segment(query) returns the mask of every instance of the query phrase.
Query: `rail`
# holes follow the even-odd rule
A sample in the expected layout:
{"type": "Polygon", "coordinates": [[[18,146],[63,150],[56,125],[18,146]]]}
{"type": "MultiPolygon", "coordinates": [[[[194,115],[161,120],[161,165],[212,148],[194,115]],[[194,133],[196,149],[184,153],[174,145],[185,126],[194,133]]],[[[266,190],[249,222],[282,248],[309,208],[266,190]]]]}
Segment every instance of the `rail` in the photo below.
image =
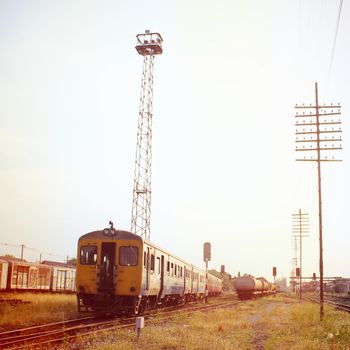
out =
{"type": "MultiPolygon", "coordinates": [[[[83,337],[94,334],[118,329],[135,327],[135,317],[108,317],[103,319],[94,317],[87,317],[85,318],[65,321],[21,329],[0,333],[0,349],[13,349],[38,348],[50,345],[50,344],[73,341],[78,337],[83,337]]],[[[163,322],[179,314],[187,315],[196,312],[208,312],[217,309],[224,309],[234,307],[244,301],[232,300],[225,301],[214,304],[196,304],[195,306],[187,304],[182,305],[179,307],[171,307],[162,309],[144,314],[146,324],[150,324],[159,322],[163,322]]]]}

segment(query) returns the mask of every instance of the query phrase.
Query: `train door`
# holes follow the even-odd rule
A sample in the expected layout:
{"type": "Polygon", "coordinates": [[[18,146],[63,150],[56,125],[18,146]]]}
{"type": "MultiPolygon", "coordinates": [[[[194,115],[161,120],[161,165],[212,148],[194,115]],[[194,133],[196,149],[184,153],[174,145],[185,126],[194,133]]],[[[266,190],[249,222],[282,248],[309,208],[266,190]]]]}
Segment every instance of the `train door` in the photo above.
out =
{"type": "Polygon", "coordinates": [[[66,289],[67,271],[63,270],[57,270],[56,288],[58,290],[64,290],[66,289]]]}
{"type": "Polygon", "coordinates": [[[186,266],[184,266],[184,271],[183,276],[184,282],[183,280],[184,284],[183,284],[184,286],[184,293],[186,293],[186,285],[187,271],[186,266]]]}
{"type": "Polygon", "coordinates": [[[147,247],[146,260],[146,290],[149,290],[150,280],[150,249],[151,248],[147,247]]]}
{"type": "Polygon", "coordinates": [[[100,284],[99,289],[105,290],[109,290],[114,289],[114,271],[116,251],[116,243],[109,243],[103,242],[102,245],[101,251],[100,284]]]}
{"type": "Polygon", "coordinates": [[[193,284],[193,279],[194,275],[193,271],[193,267],[192,266],[190,273],[190,282],[191,286],[190,290],[191,288],[191,292],[192,294],[194,293],[193,284]]]}
{"type": "Polygon", "coordinates": [[[29,268],[30,267],[26,266],[17,265],[17,275],[16,288],[25,289],[29,288],[28,284],[29,268]]]}
{"type": "Polygon", "coordinates": [[[160,264],[160,289],[158,297],[158,299],[160,299],[164,289],[164,255],[161,255],[160,264]]]}

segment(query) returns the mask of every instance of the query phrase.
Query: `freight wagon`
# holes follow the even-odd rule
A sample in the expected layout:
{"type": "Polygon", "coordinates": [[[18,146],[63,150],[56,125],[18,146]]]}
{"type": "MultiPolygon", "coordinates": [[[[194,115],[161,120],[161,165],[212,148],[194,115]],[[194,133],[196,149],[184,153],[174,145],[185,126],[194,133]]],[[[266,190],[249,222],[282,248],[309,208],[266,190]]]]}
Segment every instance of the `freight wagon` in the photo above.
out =
{"type": "Polygon", "coordinates": [[[41,263],[51,268],[50,290],[53,292],[76,292],[76,267],[68,265],[64,263],[48,261],[46,260],[41,263]]]}
{"type": "Polygon", "coordinates": [[[45,261],[45,263],[38,263],[28,262],[17,258],[4,256],[6,257],[0,257],[0,289],[8,291],[36,291],[59,292],[75,292],[76,288],[75,278],[76,274],[76,270],[74,267],[64,264],[55,262],[45,261]]]}
{"type": "Polygon", "coordinates": [[[233,285],[240,299],[249,299],[255,296],[260,296],[268,294],[276,293],[276,288],[274,284],[268,281],[262,277],[256,278],[253,276],[248,274],[242,275],[244,276],[237,277],[233,279],[233,285]]]}
{"type": "Polygon", "coordinates": [[[50,267],[44,265],[15,260],[8,260],[9,264],[9,267],[7,279],[7,288],[11,290],[26,290],[30,291],[43,290],[50,290],[50,283],[51,271],[50,267]]]}

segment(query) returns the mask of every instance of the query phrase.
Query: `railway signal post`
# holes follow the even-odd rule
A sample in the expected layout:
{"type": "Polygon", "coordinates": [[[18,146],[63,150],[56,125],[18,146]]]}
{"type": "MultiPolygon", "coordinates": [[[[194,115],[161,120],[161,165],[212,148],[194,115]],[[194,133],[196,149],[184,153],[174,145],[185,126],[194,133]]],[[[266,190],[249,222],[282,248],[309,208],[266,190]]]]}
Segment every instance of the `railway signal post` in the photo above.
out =
{"type": "Polygon", "coordinates": [[[203,248],[203,260],[205,261],[206,265],[206,275],[205,294],[205,303],[207,303],[208,293],[208,261],[212,260],[211,259],[211,245],[209,242],[205,242],[203,248]]]}
{"type": "Polygon", "coordinates": [[[322,320],[324,315],[323,278],[323,248],[322,213],[321,171],[321,162],[331,162],[342,161],[329,156],[322,156],[324,152],[334,151],[342,149],[341,127],[340,114],[340,104],[334,106],[333,104],[320,106],[318,99],[318,86],[316,81],[315,86],[315,104],[307,106],[303,104],[302,106],[296,105],[295,108],[297,111],[295,116],[296,120],[296,151],[314,155],[297,159],[295,161],[309,161],[317,163],[318,187],[319,230],[319,252],[320,290],[320,319],[322,320]]]}
{"type": "Polygon", "coordinates": [[[152,149],[152,127],[153,105],[153,79],[154,61],[155,55],[159,55],[163,53],[162,45],[163,39],[159,33],[152,33],[147,29],[144,34],[140,34],[136,35],[137,41],[136,49],[138,53],[144,57],[141,90],[138,125],[137,145],[135,161],[133,194],[131,231],[143,237],[146,241],[150,241],[150,226],[151,204],[151,171],[152,149]]]}
{"type": "Polygon", "coordinates": [[[275,285],[275,281],[277,274],[277,268],[275,267],[273,267],[273,273],[274,283],[275,285]]]}

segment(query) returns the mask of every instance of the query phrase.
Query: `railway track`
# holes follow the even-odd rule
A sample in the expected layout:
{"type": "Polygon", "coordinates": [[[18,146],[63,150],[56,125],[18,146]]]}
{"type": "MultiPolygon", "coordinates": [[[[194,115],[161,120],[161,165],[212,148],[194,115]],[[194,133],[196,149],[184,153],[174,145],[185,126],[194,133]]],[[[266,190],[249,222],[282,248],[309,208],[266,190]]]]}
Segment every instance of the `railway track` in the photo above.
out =
{"type": "MultiPolygon", "coordinates": [[[[122,318],[112,317],[102,319],[94,317],[87,317],[85,318],[59,322],[0,333],[0,349],[20,349],[33,348],[38,349],[47,347],[64,342],[74,341],[78,337],[83,337],[101,332],[109,331],[126,328],[133,328],[135,324],[135,317],[122,318]]],[[[145,318],[145,323],[148,324],[163,322],[179,314],[185,315],[195,312],[208,312],[217,309],[225,309],[230,308],[242,303],[242,301],[232,300],[215,304],[193,305],[185,305],[172,310],[169,308],[157,312],[152,312],[143,315],[145,318]]]]}
{"type": "MultiPolygon", "coordinates": [[[[328,297],[325,297],[324,299],[324,303],[334,306],[337,309],[350,313],[350,306],[349,304],[345,304],[338,302],[335,301],[328,297]]],[[[304,296],[303,299],[306,300],[314,302],[319,303],[319,299],[315,297],[308,296],[304,296]]]]}

